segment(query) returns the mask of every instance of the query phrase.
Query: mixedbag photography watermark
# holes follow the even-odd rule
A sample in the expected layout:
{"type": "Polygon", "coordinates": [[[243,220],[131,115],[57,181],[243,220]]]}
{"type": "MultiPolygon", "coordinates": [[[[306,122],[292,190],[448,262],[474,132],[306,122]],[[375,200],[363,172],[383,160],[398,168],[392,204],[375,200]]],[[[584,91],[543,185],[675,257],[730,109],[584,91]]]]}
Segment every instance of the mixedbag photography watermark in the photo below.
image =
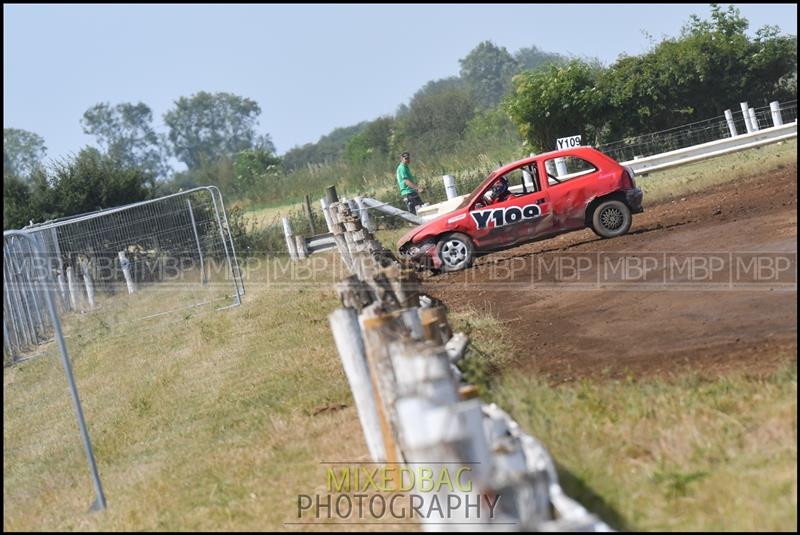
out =
{"type": "Polygon", "coordinates": [[[324,468],[324,490],[296,495],[294,520],[286,524],[313,523],[353,523],[383,521],[391,523],[447,523],[453,521],[483,523],[496,519],[501,495],[480,492],[473,485],[473,466],[464,464],[433,463],[429,464],[351,464],[345,465],[338,463],[324,468]]]}

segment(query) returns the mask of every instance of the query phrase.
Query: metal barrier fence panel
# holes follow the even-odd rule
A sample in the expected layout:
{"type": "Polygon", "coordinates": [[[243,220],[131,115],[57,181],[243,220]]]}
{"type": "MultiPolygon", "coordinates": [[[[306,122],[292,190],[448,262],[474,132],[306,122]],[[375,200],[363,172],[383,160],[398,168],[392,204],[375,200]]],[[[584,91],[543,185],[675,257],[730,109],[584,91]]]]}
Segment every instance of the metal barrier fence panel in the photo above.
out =
{"type": "Polygon", "coordinates": [[[44,266],[51,275],[52,284],[49,290],[60,314],[86,313],[112,306],[121,299],[140,300],[141,318],[147,318],[190,307],[211,304],[222,307],[239,305],[244,287],[221,195],[216,187],[204,187],[134,204],[25,227],[24,232],[36,242],[41,253],[36,256],[27,241],[12,233],[4,233],[4,323],[6,363],[25,358],[39,345],[52,339],[52,324],[44,313],[42,289],[32,284],[31,273],[38,266],[44,266]]]}
{"type": "MultiPolygon", "coordinates": [[[[58,346],[71,397],[95,492],[95,499],[90,509],[92,511],[105,510],[107,505],[81,403],[64,337],[53,297],[56,286],[47,262],[32,262],[24,266],[20,273],[24,278],[24,286],[13,282],[9,285],[4,285],[4,295],[11,290],[15,292],[15,297],[22,300],[29,299],[29,303],[36,303],[36,323],[32,319],[29,325],[35,333],[36,329],[48,324],[52,331],[51,334],[58,346]]],[[[9,271],[15,274],[20,266],[20,261],[42,259],[47,257],[38,239],[32,234],[21,231],[6,231],[4,235],[4,260],[8,260],[16,266],[9,271]]],[[[10,333],[4,316],[4,340],[10,344],[10,333]]],[[[4,262],[4,276],[6,272],[7,262],[4,262]]],[[[16,312],[21,312],[21,307],[16,312]]]]}

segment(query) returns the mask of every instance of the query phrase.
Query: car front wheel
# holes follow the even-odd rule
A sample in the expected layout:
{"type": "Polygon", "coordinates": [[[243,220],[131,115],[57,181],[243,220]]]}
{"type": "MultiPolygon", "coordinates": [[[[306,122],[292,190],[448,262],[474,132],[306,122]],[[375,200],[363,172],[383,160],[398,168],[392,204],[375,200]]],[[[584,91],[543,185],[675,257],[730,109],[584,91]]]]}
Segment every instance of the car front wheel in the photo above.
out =
{"type": "Polygon", "coordinates": [[[592,221],[592,229],[598,235],[605,238],[613,238],[627,233],[630,228],[632,221],[632,216],[630,210],[626,204],[618,200],[610,200],[600,203],[593,212],[592,221]]]}
{"type": "Polygon", "coordinates": [[[439,241],[437,246],[439,258],[442,263],[442,270],[448,272],[458,271],[466,268],[470,266],[474,258],[474,247],[470,238],[464,234],[458,233],[454,233],[445,236],[439,241]]]}

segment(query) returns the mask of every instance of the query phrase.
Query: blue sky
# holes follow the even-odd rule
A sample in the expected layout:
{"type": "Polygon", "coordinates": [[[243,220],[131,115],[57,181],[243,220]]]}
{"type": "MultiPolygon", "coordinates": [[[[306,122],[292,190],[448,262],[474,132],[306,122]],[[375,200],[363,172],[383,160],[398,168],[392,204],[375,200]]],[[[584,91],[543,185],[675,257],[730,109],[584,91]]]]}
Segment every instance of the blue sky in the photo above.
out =
{"type": "MultiPolygon", "coordinates": [[[[145,102],[153,111],[156,130],[165,132],[162,117],[176,99],[202,90],[231,92],[257,101],[262,110],[258,132],[271,134],[279,153],[318,139],[335,128],[393,113],[428,81],[458,74],[460,58],[485,39],[511,51],[534,45],[546,51],[581,57],[596,57],[608,65],[621,54],[638,55],[650,48],[650,39],[676,36],[691,14],[709,18],[708,4],[622,5],[410,5],[406,4],[336,5],[4,5],[4,126],[34,131],[45,139],[49,159],[71,154],[94,140],[81,132],[80,120],[84,111],[96,103],[145,102]]],[[[785,33],[797,35],[797,4],[738,4],[739,9],[750,22],[750,33],[765,24],[776,25],[785,33]]]]}

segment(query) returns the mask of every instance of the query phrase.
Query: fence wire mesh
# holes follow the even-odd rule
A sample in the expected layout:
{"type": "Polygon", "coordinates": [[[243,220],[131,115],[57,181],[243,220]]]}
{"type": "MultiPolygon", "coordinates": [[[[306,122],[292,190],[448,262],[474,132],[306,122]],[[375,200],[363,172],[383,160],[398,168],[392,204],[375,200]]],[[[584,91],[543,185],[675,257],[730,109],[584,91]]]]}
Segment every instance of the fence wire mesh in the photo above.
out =
{"type": "MultiPolygon", "coordinates": [[[[661,131],[599,145],[597,149],[618,161],[623,162],[732,137],[732,133],[727,118],[724,115],[661,131]]],[[[770,105],[754,109],[758,130],[775,126],[770,105]]],[[[797,100],[780,103],[779,113],[782,123],[797,121],[797,100]]],[[[732,122],[737,135],[746,134],[748,130],[742,110],[732,111],[732,122]]]]}
{"type": "Polygon", "coordinates": [[[104,309],[113,310],[122,306],[137,307],[132,313],[144,318],[205,304],[238,305],[244,288],[221,195],[215,187],[195,189],[143,202],[30,226],[24,229],[37,243],[42,253],[36,256],[27,241],[13,235],[4,235],[4,360],[6,364],[25,358],[40,345],[52,339],[52,323],[44,312],[42,291],[50,291],[60,314],[82,314],[104,309]],[[46,286],[32,284],[38,270],[44,270],[52,282],[46,286]]]}

